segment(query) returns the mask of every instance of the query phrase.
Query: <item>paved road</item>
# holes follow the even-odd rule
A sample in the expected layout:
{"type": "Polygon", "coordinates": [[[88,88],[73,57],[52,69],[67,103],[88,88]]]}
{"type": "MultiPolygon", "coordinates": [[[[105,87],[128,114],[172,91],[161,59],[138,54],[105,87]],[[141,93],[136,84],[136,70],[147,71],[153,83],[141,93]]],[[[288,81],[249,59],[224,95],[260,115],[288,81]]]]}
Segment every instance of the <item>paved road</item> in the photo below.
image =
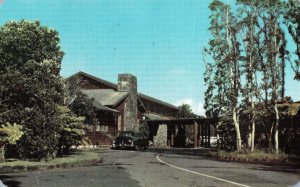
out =
{"type": "Polygon", "coordinates": [[[47,171],[19,173],[15,174],[1,174],[0,178],[4,184],[15,187],[24,186],[32,187],[35,186],[74,186],[125,187],[195,187],[231,186],[290,186],[296,184],[300,179],[300,175],[296,169],[267,167],[268,166],[220,162],[206,159],[200,156],[181,155],[173,153],[156,152],[126,151],[104,150],[102,154],[105,162],[89,167],[84,167],[68,169],[55,169],[47,171]],[[284,171],[271,171],[275,169],[284,171]]]}

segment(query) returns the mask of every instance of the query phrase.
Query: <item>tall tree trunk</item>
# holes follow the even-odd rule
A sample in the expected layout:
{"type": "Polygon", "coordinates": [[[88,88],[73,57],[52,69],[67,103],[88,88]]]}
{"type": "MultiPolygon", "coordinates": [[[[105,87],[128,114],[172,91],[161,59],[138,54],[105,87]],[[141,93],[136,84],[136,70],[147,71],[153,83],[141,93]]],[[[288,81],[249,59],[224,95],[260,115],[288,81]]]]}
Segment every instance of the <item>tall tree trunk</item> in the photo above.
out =
{"type": "Polygon", "coordinates": [[[279,151],[279,144],[278,135],[279,119],[279,113],[277,103],[275,100],[274,110],[275,109],[276,120],[275,122],[274,129],[275,133],[274,131],[274,137],[275,151],[278,155],[279,151]]]}
{"type": "MultiPolygon", "coordinates": [[[[231,56],[229,63],[230,70],[231,86],[230,94],[232,94],[231,98],[232,106],[232,116],[234,124],[236,135],[236,146],[238,151],[240,151],[242,146],[241,145],[241,138],[239,124],[237,109],[237,95],[238,91],[237,82],[236,59],[231,56]],[[233,72],[233,69],[235,69],[235,72],[233,72]]],[[[232,54],[231,52],[234,47],[231,42],[232,36],[232,32],[229,25],[229,7],[227,7],[226,24],[226,38],[228,46],[229,51],[229,55],[233,55],[232,54]]]]}
{"type": "Polygon", "coordinates": [[[251,130],[251,151],[252,153],[255,149],[255,115],[254,108],[254,104],[251,98],[251,109],[252,113],[251,122],[252,125],[251,130]]]}
{"type": "MultiPolygon", "coordinates": [[[[247,146],[250,150],[251,149],[251,145],[252,137],[251,138],[252,134],[251,126],[249,124],[248,128],[248,132],[246,133],[248,133],[247,142],[247,146]]],[[[249,119],[251,119],[250,115],[249,114],[249,119]]]]}
{"type": "Polygon", "coordinates": [[[274,125],[275,127],[274,123],[273,123],[270,130],[270,133],[265,133],[267,134],[268,142],[268,147],[270,150],[273,149],[273,145],[272,141],[273,133],[274,125]]]}
{"type": "Polygon", "coordinates": [[[249,65],[249,70],[248,70],[250,73],[249,80],[248,80],[250,84],[250,95],[251,113],[251,152],[253,152],[255,148],[255,118],[254,103],[253,98],[255,94],[255,85],[257,85],[255,72],[254,62],[252,57],[253,53],[254,44],[253,40],[254,30],[252,14],[251,13],[251,17],[250,34],[250,46],[249,65]]]}
{"type": "Polygon", "coordinates": [[[242,147],[241,141],[241,137],[240,132],[239,123],[238,116],[236,108],[234,108],[233,111],[233,118],[236,134],[236,142],[237,150],[240,151],[242,147]]]}
{"type": "Polygon", "coordinates": [[[274,84],[273,82],[273,87],[274,97],[273,95],[274,103],[275,115],[276,115],[274,131],[274,137],[275,151],[277,154],[279,153],[278,138],[279,117],[278,104],[277,105],[278,94],[279,81],[278,78],[279,71],[278,73],[277,55],[280,47],[279,42],[278,40],[277,42],[277,36],[278,34],[276,24],[274,26],[274,41],[275,39],[274,46],[275,52],[273,57],[274,59],[275,67],[275,71],[271,74],[273,74],[273,78],[274,84]]]}

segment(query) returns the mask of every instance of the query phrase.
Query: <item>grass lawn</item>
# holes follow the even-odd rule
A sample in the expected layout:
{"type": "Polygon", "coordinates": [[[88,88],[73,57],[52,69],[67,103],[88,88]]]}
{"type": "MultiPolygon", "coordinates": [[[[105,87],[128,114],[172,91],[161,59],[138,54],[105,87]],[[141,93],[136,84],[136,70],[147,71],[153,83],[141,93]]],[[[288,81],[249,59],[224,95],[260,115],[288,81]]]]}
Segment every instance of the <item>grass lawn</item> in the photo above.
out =
{"type": "Polygon", "coordinates": [[[63,157],[59,157],[52,160],[46,161],[29,161],[23,160],[9,159],[4,162],[0,163],[0,173],[19,172],[24,171],[43,170],[55,168],[62,168],[75,167],[88,165],[96,163],[101,161],[101,159],[100,154],[95,151],[91,149],[89,150],[78,150],[74,151],[71,155],[63,157]]]}

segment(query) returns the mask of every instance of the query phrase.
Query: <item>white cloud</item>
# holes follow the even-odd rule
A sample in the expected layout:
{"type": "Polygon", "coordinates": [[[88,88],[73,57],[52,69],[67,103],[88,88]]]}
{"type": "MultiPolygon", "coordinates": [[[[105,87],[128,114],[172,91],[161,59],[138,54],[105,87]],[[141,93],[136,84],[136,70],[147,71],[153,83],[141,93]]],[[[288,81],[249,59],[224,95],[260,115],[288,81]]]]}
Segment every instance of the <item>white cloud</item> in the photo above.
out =
{"type": "Polygon", "coordinates": [[[179,106],[183,104],[189,104],[191,106],[193,113],[196,113],[194,114],[205,116],[205,111],[203,103],[201,101],[199,102],[195,101],[191,98],[185,98],[180,100],[179,100],[174,103],[176,104],[174,105],[179,106]]]}

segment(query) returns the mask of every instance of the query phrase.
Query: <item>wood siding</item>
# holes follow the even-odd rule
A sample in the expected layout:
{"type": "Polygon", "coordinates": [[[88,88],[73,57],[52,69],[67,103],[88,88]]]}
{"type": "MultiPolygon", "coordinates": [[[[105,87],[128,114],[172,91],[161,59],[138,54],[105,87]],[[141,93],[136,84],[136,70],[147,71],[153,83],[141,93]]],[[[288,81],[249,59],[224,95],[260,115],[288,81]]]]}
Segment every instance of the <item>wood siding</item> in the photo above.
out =
{"type": "Polygon", "coordinates": [[[141,98],[142,101],[146,108],[148,112],[154,113],[165,116],[170,117],[176,117],[178,113],[178,110],[176,109],[174,109],[164,105],[141,98]]]}

